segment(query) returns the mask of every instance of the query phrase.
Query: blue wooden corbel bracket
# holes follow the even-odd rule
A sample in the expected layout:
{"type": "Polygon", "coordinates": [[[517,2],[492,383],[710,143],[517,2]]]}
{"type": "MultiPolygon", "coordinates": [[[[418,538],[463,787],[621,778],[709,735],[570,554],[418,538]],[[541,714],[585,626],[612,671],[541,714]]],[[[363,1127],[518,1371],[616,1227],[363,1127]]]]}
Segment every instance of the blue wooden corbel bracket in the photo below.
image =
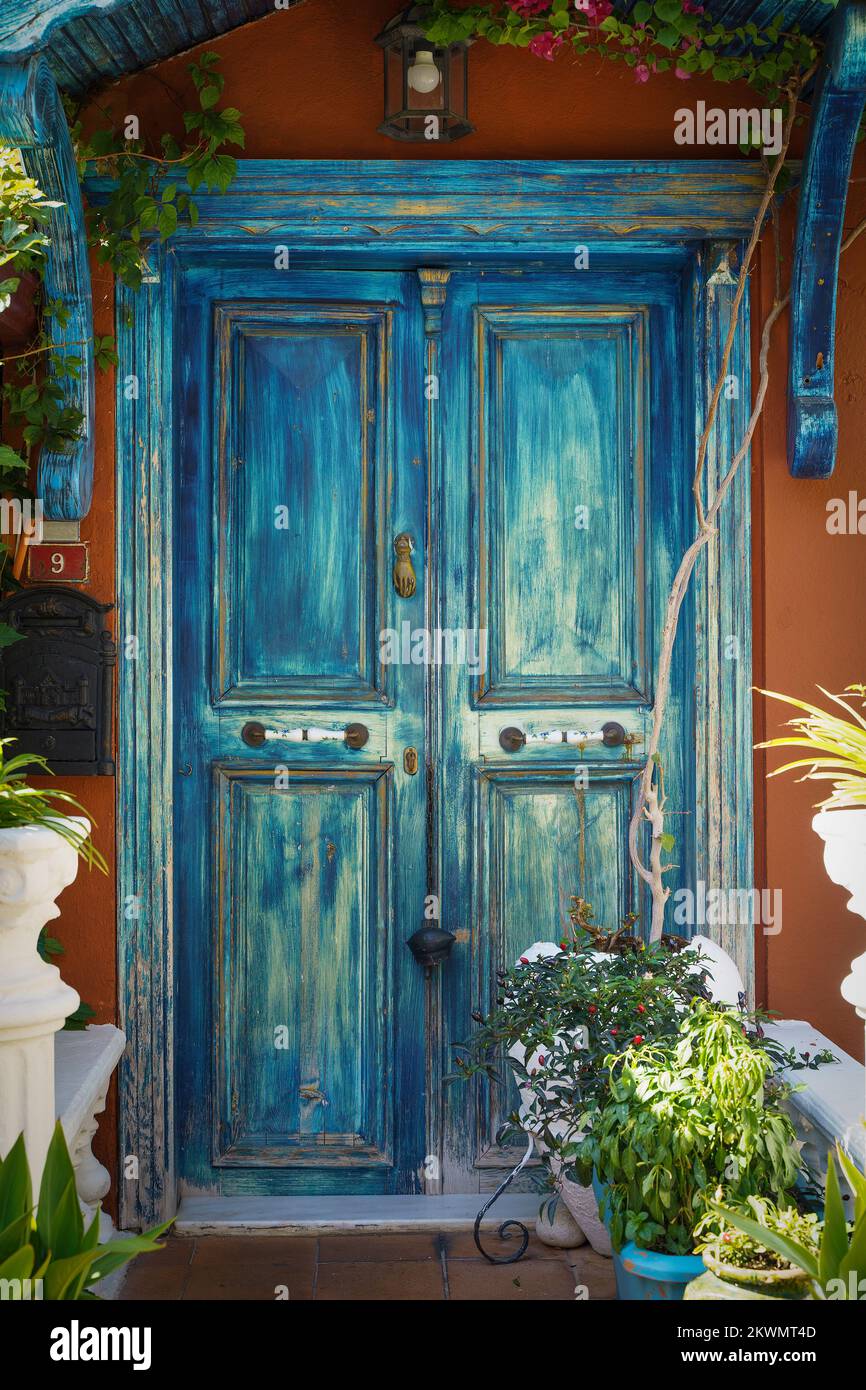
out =
{"type": "Polygon", "coordinates": [[[866,3],[848,3],[833,18],[815,88],[808,143],[801,182],[791,299],[790,350],[787,434],[789,469],[794,477],[823,478],[832,474],[836,456],[838,429],[834,392],[835,326],[838,266],[847,191],[858,128],[866,99],[866,3]]]}
{"type": "Polygon", "coordinates": [[[66,404],[83,415],[80,437],[64,452],[41,449],[36,487],[46,519],[76,520],[88,514],[92,490],[94,442],[94,378],[91,286],[82,202],[71,139],[56,82],[44,57],[36,55],[24,60],[0,62],[0,141],[20,148],[28,174],[35,179],[47,198],[63,204],[52,211],[49,227],[50,241],[44,268],[45,298],[62,301],[68,312],[68,322],[56,341],[56,356],[81,359],[78,379],[66,378],[66,404]]]}

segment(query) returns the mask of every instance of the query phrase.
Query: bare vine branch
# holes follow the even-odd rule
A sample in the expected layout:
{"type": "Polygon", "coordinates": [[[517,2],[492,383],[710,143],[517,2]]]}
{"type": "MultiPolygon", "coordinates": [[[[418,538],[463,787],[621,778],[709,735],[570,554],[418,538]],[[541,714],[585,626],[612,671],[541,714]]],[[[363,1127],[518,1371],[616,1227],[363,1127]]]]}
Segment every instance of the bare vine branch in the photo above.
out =
{"type": "Polygon", "coordinates": [[[660,789],[658,750],[669,693],[673,650],[681,610],[697,560],[715,532],[714,521],[749,449],[765,401],[769,380],[768,356],[771,331],[791,297],[780,298],[779,279],[777,274],[773,305],[763,325],[759,365],[759,382],[752,411],[742,440],[708,507],[704,506],[702,486],[710,440],[726,378],[750,270],[769,209],[774,207],[775,189],[789,150],[800,94],[814,72],[814,66],[801,76],[793,77],[786,86],[788,105],[781,149],[767,177],[767,182],[741,264],[731,311],[730,323],[698,448],[692,488],[697,520],[697,533],[681,559],[669,593],[659,652],[653,721],[636,804],[631,817],[628,835],[629,855],[636,872],[650,890],[652,906],[650,941],[659,941],[664,929],[664,910],[670,891],[662,879],[666,868],[661,861],[664,827],[664,796],[660,789]],[[652,837],[649,866],[643,862],[638,845],[640,825],[649,822],[652,837]]]}

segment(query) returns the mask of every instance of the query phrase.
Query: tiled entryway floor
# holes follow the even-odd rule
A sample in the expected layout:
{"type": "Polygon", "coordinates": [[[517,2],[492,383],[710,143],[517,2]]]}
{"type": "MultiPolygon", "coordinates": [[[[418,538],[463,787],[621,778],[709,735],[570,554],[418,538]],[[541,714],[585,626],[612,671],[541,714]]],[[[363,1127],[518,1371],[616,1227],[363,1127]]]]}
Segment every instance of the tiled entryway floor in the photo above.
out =
{"type": "MultiPolygon", "coordinates": [[[[356,1234],[296,1236],[173,1237],[159,1254],[140,1256],[130,1267],[119,1297],[126,1300],[274,1300],[279,1297],[295,1300],[538,1301],[608,1300],[615,1297],[612,1261],[594,1253],[588,1245],[572,1251],[553,1250],[533,1238],[524,1257],[514,1265],[491,1265],[477,1253],[470,1230],[455,1232],[356,1234]]],[[[492,1254],[514,1250],[493,1234],[482,1237],[492,1254]]]]}

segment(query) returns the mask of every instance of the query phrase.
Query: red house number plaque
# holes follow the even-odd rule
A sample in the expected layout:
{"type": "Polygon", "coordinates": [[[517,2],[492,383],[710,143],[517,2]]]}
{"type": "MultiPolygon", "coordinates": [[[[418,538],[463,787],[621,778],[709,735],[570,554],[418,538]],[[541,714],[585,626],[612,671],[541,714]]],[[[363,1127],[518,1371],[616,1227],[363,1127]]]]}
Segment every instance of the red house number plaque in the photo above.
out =
{"type": "Polygon", "coordinates": [[[36,583],[56,582],[63,584],[87,582],[89,575],[89,551],[87,542],[31,543],[26,552],[26,576],[28,581],[36,583]]]}

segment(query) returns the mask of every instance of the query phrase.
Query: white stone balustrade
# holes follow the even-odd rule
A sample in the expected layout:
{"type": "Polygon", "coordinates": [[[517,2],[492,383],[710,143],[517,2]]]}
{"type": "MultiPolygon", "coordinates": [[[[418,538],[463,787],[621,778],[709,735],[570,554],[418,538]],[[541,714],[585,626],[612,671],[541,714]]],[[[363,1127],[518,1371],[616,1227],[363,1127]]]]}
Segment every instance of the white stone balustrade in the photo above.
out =
{"type": "MultiPolygon", "coordinates": [[[[852,894],[847,904],[847,910],[866,919],[866,807],[819,811],[812,820],[812,827],[824,842],[824,864],[829,878],[852,894]]],[[[850,972],[841,985],[841,994],[866,1024],[866,952],[853,960],[850,972]]],[[[862,1094],[866,1106],[866,1090],[862,1094]]]]}
{"type": "MultiPolygon", "coordinates": [[[[0,1151],[4,1156],[23,1130],[34,1190],[36,1194],[55,1121],[54,1086],[54,1035],[80,1003],[78,993],[63,982],[57,968],[41,958],[36,947],[41,929],[61,914],[54,900],[75,878],[79,864],[75,847],[55,832],[43,827],[0,828],[0,1151]]],[[[86,835],[91,827],[82,817],[69,821],[75,833],[86,835]]]]}
{"type": "MultiPolygon", "coordinates": [[[[23,1131],[35,1199],[38,1194],[44,1162],[57,1117],[61,1119],[76,1175],[76,1185],[86,1216],[109,1191],[109,1174],[92,1154],[91,1141],[97,1127],[96,1117],[104,1108],[110,1078],[125,1045],[124,1034],[108,1024],[76,1032],[61,1032],[65,1020],[80,1004],[78,993],[62,981],[58,968],[40,957],[37,945],[41,929],[60,915],[55,899],[77,876],[79,857],[74,845],[49,828],[33,826],[0,829],[0,1155],[5,1156],[23,1131]]],[[[83,816],[65,820],[74,836],[84,838],[91,828],[83,816]]],[[[112,1231],[109,1217],[100,1220],[103,1240],[112,1231]]]]}
{"type": "MultiPolygon", "coordinates": [[[[76,1186],[86,1223],[91,1220],[97,1204],[105,1199],[110,1187],[110,1174],[93,1154],[91,1144],[98,1127],[98,1116],[104,1109],[111,1076],[125,1048],[125,1037],[120,1029],[107,1025],[92,1025],[81,1031],[58,1032],[55,1039],[55,1060],[56,1112],[65,1134],[75,1172],[76,1186]]],[[[100,1241],[109,1240],[115,1231],[110,1217],[104,1209],[100,1215],[100,1241]]]]}

